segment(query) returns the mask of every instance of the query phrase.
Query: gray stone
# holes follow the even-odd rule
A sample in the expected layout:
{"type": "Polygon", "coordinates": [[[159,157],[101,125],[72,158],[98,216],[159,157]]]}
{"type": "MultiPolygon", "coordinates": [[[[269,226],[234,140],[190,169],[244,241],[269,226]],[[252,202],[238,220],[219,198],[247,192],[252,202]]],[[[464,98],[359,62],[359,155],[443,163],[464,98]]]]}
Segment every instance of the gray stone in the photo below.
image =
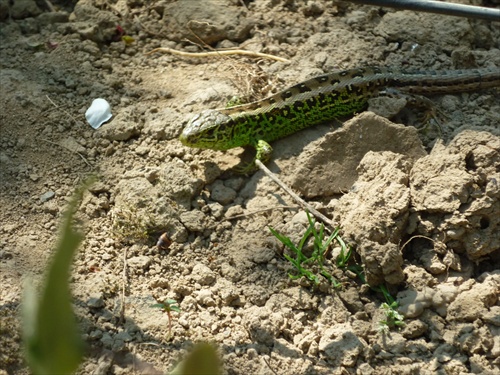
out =
{"type": "Polygon", "coordinates": [[[66,12],[60,11],[56,12],[47,12],[40,14],[37,18],[38,21],[43,25],[51,25],[57,23],[64,23],[68,22],[69,16],[70,15],[66,12]]]}
{"type": "Polygon", "coordinates": [[[41,195],[40,199],[42,203],[46,202],[51,199],[54,198],[55,194],[55,192],[53,191],[49,191],[41,195]]]}
{"type": "Polygon", "coordinates": [[[86,303],[88,307],[93,308],[100,308],[104,307],[104,302],[102,298],[100,297],[90,297],[87,301],[86,303]]]}
{"type": "Polygon", "coordinates": [[[217,180],[212,184],[210,198],[219,203],[223,205],[226,205],[230,203],[235,199],[237,195],[236,191],[229,187],[225,186],[222,181],[217,180]]]}
{"type": "Polygon", "coordinates": [[[180,220],[185,227],[190,231],[198,232],[202,232],[208,228],[207,223],[206,217],[204,213],[198,210],[194,210],[185,212],[180,215],[180,220]]]}
{"type": "Polygon", "coordinates": [[[10,9],[10,14],[13,19],[23,19],[29,17],[33,17],[39,15],[41,11],[34,0],[17,0],[13,2],[13,3],[10,9]]]}

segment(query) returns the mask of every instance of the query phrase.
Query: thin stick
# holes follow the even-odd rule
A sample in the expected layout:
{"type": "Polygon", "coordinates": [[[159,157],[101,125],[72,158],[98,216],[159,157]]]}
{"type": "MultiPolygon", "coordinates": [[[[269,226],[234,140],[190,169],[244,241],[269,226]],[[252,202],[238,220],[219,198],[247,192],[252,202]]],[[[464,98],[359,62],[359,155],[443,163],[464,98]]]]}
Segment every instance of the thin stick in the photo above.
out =
{"type": "Polygon", "coordinates": [[[123,256],[123,264],[122,281],[121,300],[120,319],[123,323],[125,320],[125,291],[127,280],[127,249],[125,246],[123,256]]]}
{"type": "Polygon", "coordinates": [[[69,151],[70,152],[75,153],[80,156],[85,163],[92,169],[93,169],[93,166],[88,162],[84,156],[77,151],[72,150],[69,148],[65,146],[49,140],[41,138],[38,138],[41,140],[51,144],[56,145],[69,151]]]}
{"type": "Polygon", "coordinates": [[[311,213],[330,227],[333,228],[335,227],[334,223],[329,219],[311,206],[303,200],[296,194],[287,186],[280,180],[259,160],[255,160],[255,164],[268,176],[286,192],[304,209],[311,213]]]}
{"type": "Polygon", "coordinates": [[[263,360],[271,371],[274,373],[272,374],[278,375],[276,371],[273,369],[269,363],[265,358],[266,357],[262,357],[263,360]]]}
{"type": "Polygon", "coordinates": [[[262,209],[257,210],[242,214],[229,217],[225,218],[229,220],[237,219],[250,216],[258,213],[275,210],[276,209],[297,209],[297,207],[295,206],[290,206],[282,205],[284,206],[279,206],[262,209]]]}
{"type": "Polygon", "coordinates": [[[50,102],[50,103],[54,105],[55,108],[59,109],[63,112],[69,117],[76,123],[78,124],[79,122],[78,120],[74,118],[71,114],[63,109],[59,106],[53,101],[52,100],[47,94],[46,97],[50,102]]]}
{"type": "Polygon", "coordinates": [[[49,0],[45,0],[45,3],[48,8],[49,8],[50,12],[56,12],[56,9],[55,8],[49,0]]]}
{"type": "Polygon", "coordinates": [[[205,52],[195,53],[180,51],[165,47],[162,48],[156,48],[144,54],[146,55],[150,55],[156,52],[165,52],[170,53],[181,56],[192,57],[212,57],[216,56],[239,55],[243,55],[247,56],[267,58],[282,62],[289,62],[291,61],[277,56],[256,52],[238,49],[234,50],[228,50],[205,52]]]}
{"type": "Polygon", "coordinates": [[[414,239],[417,238],[421,238],[426,239],[430,241],[434,244],[437,242],[433,239],[429,237],[421,235],[417,235],[413,236],[406,241],[400,249],[401,253],[407,245],[414,239]]]}
{"type": "Polygon", "coordinates": [[[429,0],[363,0],[348,0],[354,3],[369,4],[367,5],[390,7],[401,9],[405,9],[417,11],[434,13],[460,17],[483,19],[493,21],[498,21],[500,16],[500,10],[491,8],[446,2],[429,0]]]}

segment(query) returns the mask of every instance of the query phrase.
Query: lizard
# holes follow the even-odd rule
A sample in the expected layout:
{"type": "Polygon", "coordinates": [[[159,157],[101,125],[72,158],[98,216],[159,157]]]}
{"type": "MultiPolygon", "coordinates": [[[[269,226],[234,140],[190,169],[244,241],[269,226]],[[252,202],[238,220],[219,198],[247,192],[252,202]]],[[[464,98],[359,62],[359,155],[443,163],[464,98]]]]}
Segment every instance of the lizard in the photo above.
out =
{"type": "Polygon", "coordinates": [[[253,146],[256,150],[254,161],[238,172],[249,173],[257,169],[254,164],[256,159],[264,163],[268,162],[273,152],[269,142],[283,138],[305,128],[345,116],[353,115],[366,109],[369,99],[381,94],[386,90],[393,90],[409,95],[436,95],[448,93],[457,93],[481,90],[500,86],[500,68],[489,68],[441,71],[411,71],[378,67],[368,67],[344,70],[318,76],[297,84],[264,99],[250,103],[222,109],[211,109],[205,110],[191,118],[179,137],[181,143],[189,147],[218,150],[224,150],[244,146],[253,146]]]}

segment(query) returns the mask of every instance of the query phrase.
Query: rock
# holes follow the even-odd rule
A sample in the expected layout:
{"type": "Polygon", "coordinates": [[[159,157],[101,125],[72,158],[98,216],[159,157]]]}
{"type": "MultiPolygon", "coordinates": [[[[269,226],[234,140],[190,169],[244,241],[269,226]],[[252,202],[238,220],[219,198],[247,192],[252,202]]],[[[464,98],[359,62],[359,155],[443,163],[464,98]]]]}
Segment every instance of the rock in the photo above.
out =
{"type": "Polygon", "coordinates": [[[462,204],[467,202],[469,191],[474,180],[471,174],[466,171],[464,158],[459,154],[450,150],[446,150],[447,147],[439,141],[429,155],[416,162],[412,170],[411,184],[412,190],[412,202],[416,209],[420,211],[451,213],[457,210],[462,204]]]}
{"type": "Polygon", "coordinates": [[[362,158],[370,151],[391,151],[395,153],[407,155],[410,160],[415,160],[426,155],[415,128],[395,124],[370,112],[365,112],[351,120],[347,121],[343,127],[327,134],[320,139],[309,144],[301,154],[296,164],[296,171],[291,179],[291,185],[307,197],[328,196],[349,190],[358,177],[356,170],[362,158]]]}
{"type": "Polygon", "coordinates": [[[210,285],[214,283],[215,281],[215,273],[208,267],[203,264],[199,263],[193,267],[192,273],[191,271],[191,276],[193,280],[201,285],[210,285]]]}
{"type": "MultiPolygon", "coordinates": [[[[173,203],[169,196],[172,192],[168,190],[168,184],[158,183],[154,185],[144,177],[134,177],[130,178],[124,178],[118,182],[114,189],[115,199],[113,214],[118,217],[122,217],[124,221],[123,225],[128,226],[126,233],[130,229],[137,229],[141,227],[151,227],[161,228],[166,232],[172,241],[182,243],[187,239],[187,232],[184,226],[178,221],[179,209],[178,205],[173,203]]],[[[148,176],[148,169],[143,169],[142,173],[148,176]]],[[[132,176],[141,174],[132,172],[132,176]]],[[[173,188],[180,189],[179,185],[173,188]]]]}
{"type": "Polygon", "coordinates": [[[40,14],[37,18],[38,22],[42,25],[52,25],[58,23],[64,23],[68,22],[69,16],[70,15],[66,12],[62,11],[58,11],[54,12],[47,12],[40,14]]]}
{"type": "Polygon", "coordinates": [[[459,331],[456,343],[460,348],[461,350],[469,355],[476,354],[481,354],[488,353],[492,348],[494,344],[493,337],[489,329],[485,326],[477,327],[472,324],[467,324],[469,325],[462,326],[460,331],[459,331]]]}
{"type": "Polygon", "coordinates": [[[203,181],[193,175],[188,166],[184,163],[177,159],[172,162],[167,164],[165,167],[163,175],[164,180],[163,183],[163,189],[166,195],[174,199],[177,203],[186,208],[190,208],[191,199],[199,193],[203,185],[203,181]]]}
{"type": "Polygon", "coordinates": [[[86,148],[81,145],[77,142],[75,138],[71,137],[66,137],[59,142],[60,146],[74,153],[85,155],[87,154],[87,152],[86,148]]]}
{"type": "Polygon", "coordinates": [[[403,329],[402,334],[404,338],[409,339],[414,339],[419,337],[423,335],[427,332],[429,328],[427,324],[420,320],[413,320],[411,321],[406,323],[403,329]]]}
{"type": "Polygon", "coordinates": [[[146,256],[136,256],[128,259],[127,262],[128,266],[133,269],[139,269],[144,270],[151,264],[151,260],[150,257],[146,256]]]}
{"type": "Polygon", "coordinates": [[[193,210],[185,212],[180,215],[180,221],[189,231],[194,232],[202,232],[210,227],[208,223],[208,219],[204,213],[198,210],[193,210]]]}
{"type": "Polygon", "coordinates": [[[350,192],[335,202],[335,208],[334,221],[342,224],[344,232],[343,239],[355,244],[365,267],[367,282],[372,285],[378,285],[384,282],[392,284],[397,284],[403,281],[404,277],[402,269],[403,259],[399,245],[407,225],[410,205],[410,197],[408,184],[411,159],[405,156],[386,151],[378,153],[368,152],[360,163],[358,168],[359,178],[352,188],[350,192]]]}
{"type": "Polygon", "coordinates": [[[112,336],[107,332],[104,332],[100,341],[104,347],[110,349],[112,346],[114,341],[112,336]]]}
{"type": "Polygon", "coordinates": [[[69,17],[70,22],[67,26],[72,27],[73,31],[81,36],[85,39],[89,39],[97,43],[111,42],[116,34],[116,25],[120,24],[120,20],[112,12],[99,9],[90,4],[92,2],[84,1],[78,1],[69,17]]]}
{"type": "Polygon", "coordinates": [[[203,289],[198,292],[196,296],[196,300],[200,305],[205,306],[215,306],[215,302],[213,298],[212,293],[209,289],[203,289]]]}
{"type": "Polygon", "coordinates": [[[399,305],[398,311],[403,314],[405,318],[415,318],[422,314],[425,308],[431,306],[435,291],[430,288],[425,288],[421,291],[409,290],[405,290],[397,294],[397,298],[399,305]]]}
{"type": "Polygon", "coordinates": [[[381,21],[374,29],[374,33],[383,37],[388,41],[398,42],[401,40],[410,40],[414,43],[424,45],[430,43],[445,43],[449,45],[467,44],[471,42],[474,34],[469,23],[464,19],[458,19],[454,20],[449,18],[431,14],[421,14],[409,11],[399,11],[397,12],[389,12],[382,17],[381,21]],[[405,27],[401,27],[404,23],[405,27]]]}
{"type": "Polygon", "coordinates": [[[335,366],[354,367],[359,355],[362,354],[365,344],[357,336],[348,322],[343,324],[337,324],[330,328],[327,328],[322,335],[319,342],[319,348],[320,352],[326,361],[335,366]]]}
{"type": "Polygon", "coordinates": [[[236,191],[231,188],[225,186],[221,180],[216,180],[212,185],[210,191],[210,198],[215,201],[223,205],[226,205],[230,203],[235,199],[237,195],[236,191]]]}
{"type": "Polygon", "coordinates": [[[9,15],[9,0],[0,0],[0,20],[2,20],[6,19],[9,15]]]}
{"type": "Polygon", "coordinates": [[[432,304],[437,313],[443,317],[447,315],[448,307],[450,304],[456,297],[458,293],[458,288],[454,285],[450,283],[443,283],[445,284],[440,284],[436,286],[436,292],[432,298],[432,304]]]}
{"type": "Polygon", "coordinates": [[[182,118],[180,113],[170,108],[163,108],[155,114],[149,114],[145,121],[144,128],[144,132],[159,140],[168,140],[173,139],[179,136],[181,129],[182,118]]]}
{"type": "Polygon", "coordinates": [[[40,196],[40,200],[43,204],[44,203],[53,198],[54,198],[55,194],[55,192],[53,191],[48,191],[40,196]]]}
{"type": "Polygon", "coordinates": [[[34,17],[40,14],[41,11],[34,0],[17,0],[13,2],[13,3],[10,9],[10,14],[13,19],[24,19],[30,17],[34,17]]]}
{"type": "Polygon", "coordinates": [[[246,328],[254,341],[269,346],[274,346],[275,338],[278,337],[282,327],[284,318],[281,313],[274,313],[265,307],[253,306],[244,310],[243,319],[243,324],[246,328]]]}
{"type": "Polygon", "coordinates": [[[165,6],[164,15],[166,28],[165,32],[168,33],[170,39],[180,42],[186,39],[193,39],[193,35],[195,35],[206,43],[210,45],[222,40],[227,39],[234,41],[242,41],[247,38],[251,29],[255,26],[255,22],[251,16],[242,8],[215,0],[196,1],[186,0],[181,0],[165,6]]]}
{"type": "Polygon", "coordinates": [[[411,201],[415,209],[410,218],[410,222],[415,223],[408,233],[430,237],[438,241],[442,240],[444,244],[456,253],[466,253],[468,258],[473,261],[480,259],[500,248],[500,186],[497,168],[500,163],[500,138],[490,133],[466,130],[459,133],[448,145],[438,142],[429,155],[416,161],[413,167],[410,180],[411,201]],[[443,241],[443,233],[447,234],[443,241]]]}
{"type": "Polygon", "coordinates": [[[463,291],[459,293],[454,301],[449,304],[447,317],[449,320],[465,322],[471,322],[486,314],[489,308],[493,306],[497,303],[500,286],[500,273],[498,273],[488,275],[482,283],[475,283],[470,290],[463,291]]]}
{"type": "Polygon", "coordinates": [[[100,130],[103,137],[111,141],[126,141],[133,137],[137,137],[141,132],[142,127],[138,122],[137,118],[129,111],[123,111],[118,113],[114,119],[109,123],[102,127],[100,130]]]}
{"type": "Polygon", "coordinates": [[[96,309],[104,307],[104,302],[102,298],[103,297],[90,297],[87,301],[86,303],[88,307],[92,308],[96,308],[96,309]]]}
{"type": "Polygon", "coordinates": [[[228,219],[229,219],[232,217],[244,214],[244,211],[240,204],[235,206],[232,206],[228,208],[225,214],[225,218],[228,219]]]}
{"type": "Polygon", "coordinates": [[[223,217],[224,213],[224,208],[221,204],[217,203],[210,203],[206,206],[208,206],[213,217],[219,220],[223,217]]]}

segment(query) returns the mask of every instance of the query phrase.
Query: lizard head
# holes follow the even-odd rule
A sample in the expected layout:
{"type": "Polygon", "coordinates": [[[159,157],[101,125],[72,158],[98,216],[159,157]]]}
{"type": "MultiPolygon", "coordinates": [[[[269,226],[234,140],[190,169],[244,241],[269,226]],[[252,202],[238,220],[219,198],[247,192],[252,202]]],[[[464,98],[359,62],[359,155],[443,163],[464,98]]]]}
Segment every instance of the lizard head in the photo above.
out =
{"type": "Polygon", "coordinates": [[[218,150],[225,150],[233,147],[232,142],[233,133],[232,118],[229,116],[224,114],[217,110],[204,110],[192,118],[184,129],[179,138],[183,145],[196,148],[204,148],[218,150]]]}

